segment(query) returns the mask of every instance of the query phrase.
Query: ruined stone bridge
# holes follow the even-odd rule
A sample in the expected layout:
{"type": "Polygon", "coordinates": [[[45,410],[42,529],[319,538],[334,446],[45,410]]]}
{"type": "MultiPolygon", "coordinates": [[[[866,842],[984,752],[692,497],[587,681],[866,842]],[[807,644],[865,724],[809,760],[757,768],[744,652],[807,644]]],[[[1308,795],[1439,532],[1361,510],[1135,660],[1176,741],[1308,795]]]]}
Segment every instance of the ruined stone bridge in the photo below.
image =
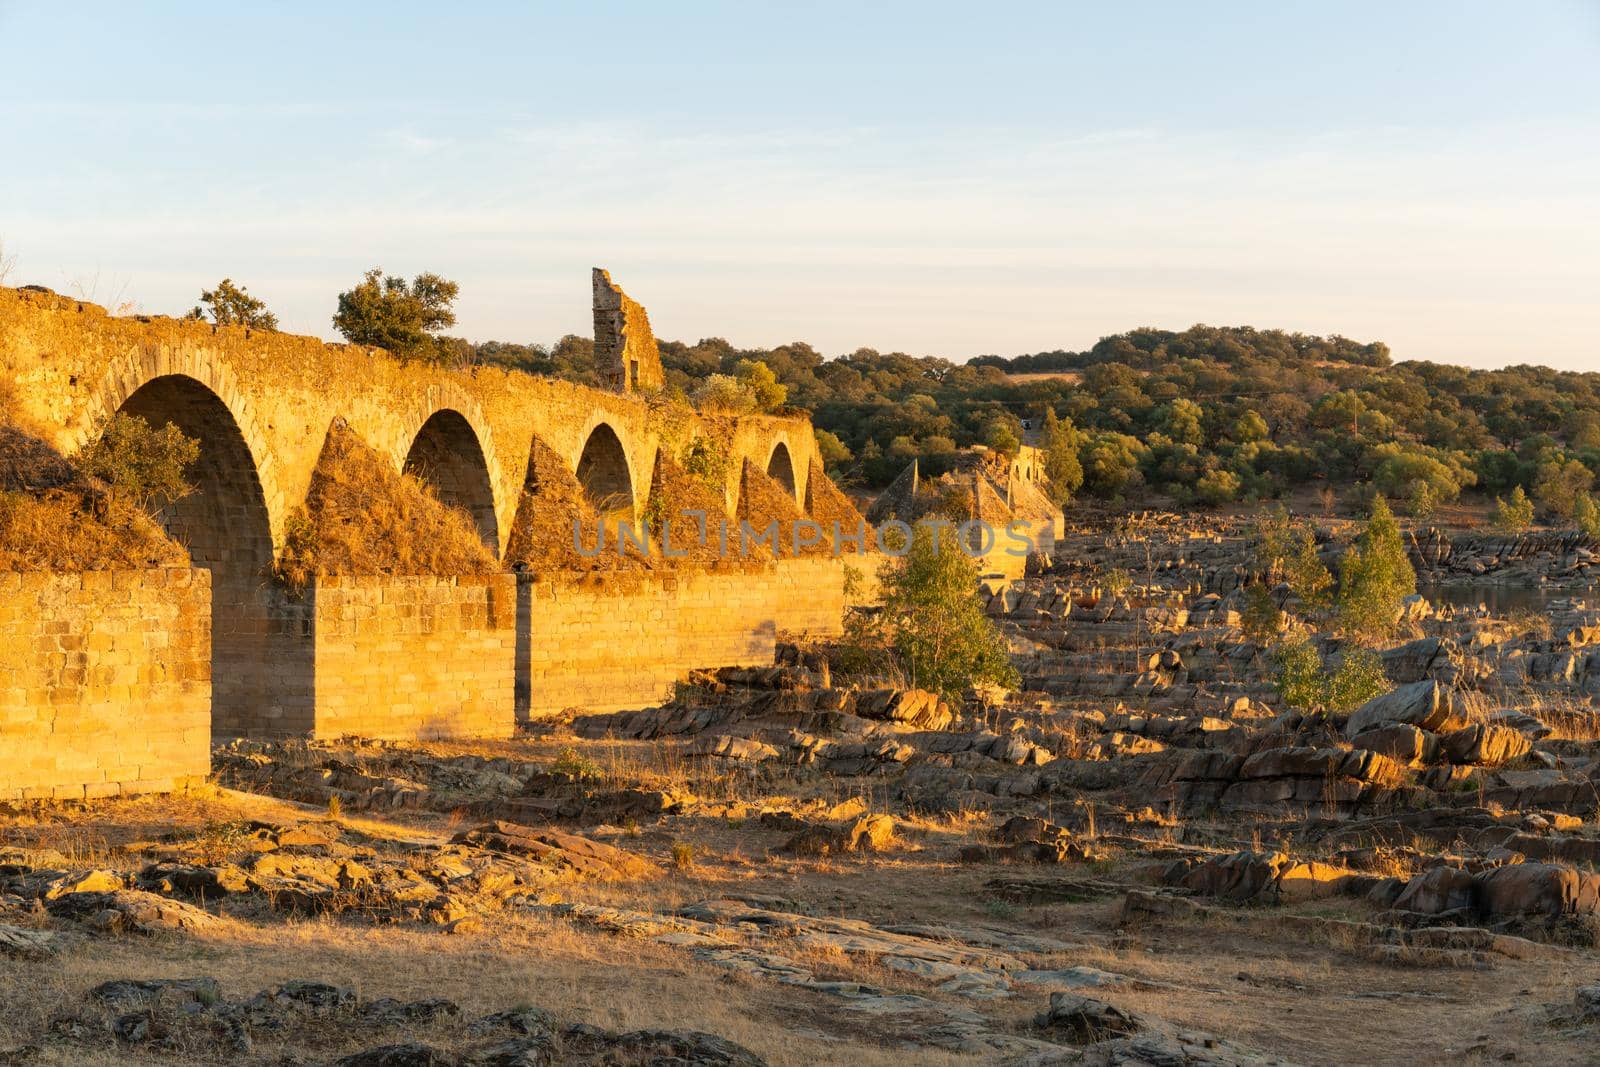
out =
{"type": "MultiPolygon", "coordinates": [[[[396,359],[376,349],[166,317],[112,317],[99,307],[41,290],[0,290],[0,374],[11,381],[23,415],[45,428],[63,453],[75,452],[116,411],[174,424],[201,443],[193,493],[169,509],[164,521],[209,583],[209,727],[215,735],[360,732],[381,735],[508,733],[517,717],[579,703],[597,707],[640,704],[684,667],[770,659],[772,633],[837,617],[839,572],[800,561],[768,566],[761,575],[650,576],[588,593],[507,573],[488,579],[326,579],[308,596],[293,599],[269,578],[292,514],[304,503],[331,427],[341,422],[395,465],[430,482],[444,502],[468,511],[489,550],[503,560],[519,507],[529,506],[530,460],[537,443],[549,447],[607,513],[640,516],[660,455],[680,451],[699,434],[714,434],[729,460],[722,491],[730,516],[736,513],[744,461],[772,475],[803,505],[816,448],[808,418],[788,416],[709,417],[660,404],[648,394],[662,376],[645,313],[597,270],[594,281],[597,359],[614,389],[596,389],[492,367],[454,369],[396,359]],[[816,603],[821,589],[825,615],[780,619],[785,603],[816,603]],[[396,669],[422,697],[415,708],[395,703],[396,669]],[[498,661],[503,651],[506,669],[476,693],[480,662],[498,661]],[[601,610],[592,601],[601,595],[633,597],[601,610]],[[715,602],[729,604],[729,612],[696,622],[715,602]],[[639,628],[631,603],[657,625],[639,628]]],[[[95,664],[69,648],[19,701],[64,701],[52,694],[95,664]]]]}
{"type": "Polygon", "coordinates": [[[714,420],[661,409],[635,392],[612,392],[490,367],[455,370],[393,359],[380,350],[164,317],[112,318],[97,306],[38,291],[0,290],[0,366],[16,383],[24,410],[55,432],[54,445],[69,454],[89,439],[112,412],[136,413],[155,423],[172,422],[202,443],[197,490],[178,522],[197,561],[244,555],[268,558],[282,547],[287,515],[304,501],[329,429],[339,419],[373,447],[433,483],[443,501],[470,511],[487,546],[502,556],[525,484],[534,441],[553,449],[596,499],[624,498],[635,515],[646,497],[665,436],[679,446],[717,422],[731,430],[724,494],[731,515],[737,503],[742,462],[748,459],[778,478],[802,503],[815,444],[808,418],[759,416],[714,420]]]}

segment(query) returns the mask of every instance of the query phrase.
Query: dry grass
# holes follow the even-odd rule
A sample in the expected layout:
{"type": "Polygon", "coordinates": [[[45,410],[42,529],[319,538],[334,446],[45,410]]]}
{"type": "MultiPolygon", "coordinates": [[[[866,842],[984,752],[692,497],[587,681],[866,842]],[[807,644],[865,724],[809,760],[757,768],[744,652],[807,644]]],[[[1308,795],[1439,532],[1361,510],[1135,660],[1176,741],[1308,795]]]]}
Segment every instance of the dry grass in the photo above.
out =
{"type": "Polygon", "coordinates": [[[587,572],[642,569],[645,563],[637,557],[613,552],[614,542],[608,538],[608,549],[599,555],[584,556],[575,545],[574,522],[581,530],[585,545],[592,546],[602,519],[576,477],[550,447],[537,439],[533,440],[527,478],[508,541],[506,564],[519,565],[536,572],[587,572]]]}
{"type": "Polygon", "coordinates": [[[1552,728],[1550,740],[1587,742],[1600,741],[1600,711],[1588,699],[1562,694],[1536,694],[1518,708],[1552,728]]]}
{"type": "Polygon", "coordinates": [[[38,495],[21,492],[0,492],[0,571],[25,572],[72,572],[188,565],[187,552],[169,538],[149,517],[129,507],[95,507],[92,496],[68,490],[51,490],[38,495]]]}
{"type": "Polygon", "coordinates": [[[833,525],[837,522],[842,532],[853,532],[862,526],[865,518],[848,497],[827,475],[822,465],[813,458],[809,470],[807,484],[807,509],[814,520],[831,534],[833,525]]]}
{"type": "Polygon", "coordinates": [[[653,537],[660,539],[662,519],[671,523],[671,546],[674,552],[686,553],[680,558],[660,557],[662,563],[673,565],[705,565],[722,558],[714,525],[726,512],[721,493],[687,471],[664,450],[658,455],[645,514],[649,517],[653,537]]]}
{"type": "MultiPolygon", "coordinates": [[[[795,554],[794,525],[808,519],[791,495],[773,478],[746,459],[743,468],[737,519],[747,524],[759,534],[775,523],[778,531],[779,554],[786,557],[795,554]]],[[[827,556],[832,554],[831,538],[825,535],[815,544],[801,546],[798,553],[802,556],[827,556]]]]}
{"type": "Polygon", "coordinates": [[[23,411],[9,382],[0,386],[0,571],[25,572],[125,569],[188,564],[188,555],[143,512],[112,499],[103,486],[83,474],[44,440],[41,428],[23,411]]]}
{"type": "Polygon", "coordinates": [[[346,427],[332,428],[313,476],[304,512],[293,517],[279,569],[284,580],[293,587],[305,586],[315,575],[425,575],[454,576],[492,573],[498,568],[466,513],[442,504],[428,485],[413,475],[396,472],[385,459],[346,427]]]}

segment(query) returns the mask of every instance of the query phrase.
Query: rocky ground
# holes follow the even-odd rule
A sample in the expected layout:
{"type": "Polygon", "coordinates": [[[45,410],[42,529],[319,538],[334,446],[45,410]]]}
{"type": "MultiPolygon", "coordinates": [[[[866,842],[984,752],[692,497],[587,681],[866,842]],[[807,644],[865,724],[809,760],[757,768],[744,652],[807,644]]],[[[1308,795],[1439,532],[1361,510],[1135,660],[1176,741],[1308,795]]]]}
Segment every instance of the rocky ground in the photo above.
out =
{"type": "MultiPolygon", "coordinates": [[[[834,677],[827,649],[786,647],[778,667],[698,673],[661,707],[604,715],[575,710],[512,741],[448,744],[238,742],[218,749],[214,785],[188,796],[14,810],[0,818],[0,1064],[220,1063],[385,1065],[950,1063],[1125,1064],[1592,1062],[1600,1028],[1600,712],[1600,612],[1580,598],[1581,547],[1506,553],[1500,568],[1535,568],[1554,592],[1538,619],[1410,604],[1405,636],[1382,653],[1394,689],[1345,717],[1280,708],[1268,653],[1240,634],[1238,580],[1248,545],[1236,529],[1156,520],[1081,540],[1075,560],[988,599],[1025,679],[1020,693],[975,693],[959,708],[916,690],[847,686],[834,677]],[[1107,568],[1136,576],[1123,596],[1103,592],[1107,568]]],[[[1440,560],[1499,558],[1475,545],[1440,560]]]]}

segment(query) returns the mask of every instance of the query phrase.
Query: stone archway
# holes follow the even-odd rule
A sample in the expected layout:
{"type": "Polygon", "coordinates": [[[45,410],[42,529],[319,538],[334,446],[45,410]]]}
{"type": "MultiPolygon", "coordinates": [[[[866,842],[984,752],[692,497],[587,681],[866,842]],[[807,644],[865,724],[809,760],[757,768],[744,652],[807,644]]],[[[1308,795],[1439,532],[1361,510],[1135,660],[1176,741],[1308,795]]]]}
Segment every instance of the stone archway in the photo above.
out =
{"type": "Polygon", "coordinates": [[[430,416],[419,429],[404,460],[403,469],[430,485],[444,504],[464,511],[469,515],[486,546],[498,557],[500,541],[493,487],[486,457],[475,430],[464,415],[452,409],[442,409],[430,416]]]}
{"type": "Polygon", "coordinates": [[[587,438],[577,464],[576,475],[592,505],[607,524],[622,521],[633,522],[635,518],[633,479],[626,452],[619,437],[609,424],[601,422],[594,427],[587,438]]]}
{"type": "Polygon", "coordinates": [[[798,502],[799,498],[792,458],[786,443],[780,441],[775,444],[766,466],[766,473],[781,485],[789,495],[798,502]]]}
{"type": "Polygon", "coordinates": [[[274,554],[272,527],[256,460],[234,411],[207,385],[187,375],[173,374],[154,377],[132,391],[116,409],[158,427],[170,424],[199,441],[199,456],[190,473],[193,492],[163,508],[157,517],[169,534],[186,548],[195,567],[210,571],[212,604],[211,646],[212,732],[215,738],[276,731],[283,726],[283,703],[270,697],[293,670],[274,650],[274,633],[285,628],[272,573],[274,554]]]}

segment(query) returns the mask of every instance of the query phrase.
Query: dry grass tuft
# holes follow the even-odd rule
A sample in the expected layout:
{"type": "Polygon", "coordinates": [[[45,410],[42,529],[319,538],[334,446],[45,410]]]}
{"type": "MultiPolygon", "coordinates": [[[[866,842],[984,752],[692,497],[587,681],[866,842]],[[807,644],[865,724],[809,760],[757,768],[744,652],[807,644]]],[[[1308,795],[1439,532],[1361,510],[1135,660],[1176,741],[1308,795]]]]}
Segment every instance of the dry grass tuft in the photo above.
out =
{"type": "Polygon", "coordinates": [[[508,565],[521,565],[532,571],[583,572],[641,568],[644,564],[637,556],[621,555],[614,551],[614,541],[608,537],[608,550],[596,556],[583,556],[574,544],[574,520],[585,535],[584,545],[592,546],[601,518],[576,477],[549,446],[535,438],[532,446],[527,478],[509,538],[506,560],[508,565]]]}
{"type": "Polygon", "coordinates": [[[660,539],[663,519],[670,521],[673,551],[687,553],[681,558],[663,558],[663,562],[681,565],[702,565],[714,562],[721,557],[715,523],[725,515],[725,506],[721,494],[687,471],[664,449],[657,457],[646,513],[654,538],[660,539]]]}
{"type": "Polygon", "coordinates": [[[0,493],[0,571],[13,572],[59,571],[90,571],[188,565],[188,554],[143,513],[89,493],[66,488],[36,494],[12,491],[0,493]]]}
{"type": "Polygon", "coordinates": [[[43,439],[43,431],[22,410],[9,383],[0,384],[0,571],[20,572],[97,570],[187,565],[188,555],[143,512],[110,498],[104,486],[85,475],[43,439]]]}
{"type": "Polygon", "coordinates": [[[427,575],[454,576],[492,573],[498,568],[466,513],[442,504],[428,485],[412,475],[396,472],[385,459],[345,426],[331,428],[314,474],[304,511],[292,516],[279,572],[288,585],[301,588],[317,575],[427,575]]]}
{"type": "MultiPolygon", "coordinates": [[[[792,496],[773,478],[746,459],[743,468],[737,519],[748,524],[759,535],[773,523],[777,524],[780,554],[794,555],[794,523],[808,520],[792,496]]],[[[798,554],[802,556],[826,556],[832,554],[831,538],[825,534],[819,543],[800,547],[798,554]]]]}
{"type": "Polygon", "coordinates": [[[810,465],[807,482],[807,511],[816,522],[831,533],[834,522],[838,524],[842,532],[853,532],[864,523],[864,517],[848,497],[827,475],[822,465],[813,458],[810,465]]]}

